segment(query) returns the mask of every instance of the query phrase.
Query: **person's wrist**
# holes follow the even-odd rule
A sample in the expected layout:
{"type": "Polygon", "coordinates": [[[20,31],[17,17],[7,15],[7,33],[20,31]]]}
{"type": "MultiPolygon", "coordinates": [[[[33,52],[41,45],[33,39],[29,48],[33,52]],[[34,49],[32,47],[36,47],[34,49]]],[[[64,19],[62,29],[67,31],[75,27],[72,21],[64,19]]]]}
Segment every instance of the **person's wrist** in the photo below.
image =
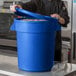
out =
{"type": "Polygon", "coordinates": [[[61,24],[65,24],[65,22],[64,18],[60,17],[58,18],[60,19],[58,19],[61,24]]]}
{"type": "Polygon", "coordinates": [[[59,22],[61,19],[60,15],[58,18],[59,22]]]}

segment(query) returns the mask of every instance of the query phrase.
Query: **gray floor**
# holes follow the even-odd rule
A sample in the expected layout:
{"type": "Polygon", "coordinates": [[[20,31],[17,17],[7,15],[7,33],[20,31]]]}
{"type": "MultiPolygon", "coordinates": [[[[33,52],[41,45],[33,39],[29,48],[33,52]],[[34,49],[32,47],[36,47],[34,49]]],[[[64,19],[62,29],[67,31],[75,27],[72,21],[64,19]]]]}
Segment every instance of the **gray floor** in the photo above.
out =
{"type": "Polygon", "coordinates": [[[1,49],[0,52],[0,69],[3,70],[13,72],[17,72],[18,71],[17,64],[17,55],[15,51],[6,50],[8,51],[6,53],[6,51],[1,49]]]}
{"type": "Polygon", "coordinates": [[[17,62],[18,64],[17,59],[17,53],[14,51],[7,50],[7,53],[6,50],[4,50],[0,49],[0,76],[64,76],[64,74],[71,72],[71,71],[76,70],[76,67],[75,63],[73,68],[72,70],[71,65],[69,65],[67,66],[68,70],[66,69],[67,68],[63,69],[64,67],[61,68],[60,66],[62,66],[62,64],[57,64],[59,65],[54,66],[51,72],[44,72],[40,73],[42,72],[38,73],[25,72],[18,69],[18,65],[17,62]],[[70,66],[70,67],[69,68],[69,66],[70,66]]]}

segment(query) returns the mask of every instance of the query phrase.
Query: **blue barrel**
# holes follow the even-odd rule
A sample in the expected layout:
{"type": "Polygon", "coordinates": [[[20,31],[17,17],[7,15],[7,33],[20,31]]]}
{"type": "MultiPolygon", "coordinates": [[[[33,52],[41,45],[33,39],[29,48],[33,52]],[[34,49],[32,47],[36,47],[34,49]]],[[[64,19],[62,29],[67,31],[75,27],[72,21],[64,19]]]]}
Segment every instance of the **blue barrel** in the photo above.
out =
{"type": "Polygon", "coordinates": [[[60,30],[58,22],[55,20],[47,21],[49,20],[39,21],[28,21],[16,19],[14,19],[14,22],[12,26],[11,25],[11,30],[16,31],[17,35],[16,33],[17,38],[17,42],[18,58],[18,65],[19,69],[27,71],[35,72],[50,71],[54,63],[54,58],[55,42],[55,37],[56,31],[60,30]]]}

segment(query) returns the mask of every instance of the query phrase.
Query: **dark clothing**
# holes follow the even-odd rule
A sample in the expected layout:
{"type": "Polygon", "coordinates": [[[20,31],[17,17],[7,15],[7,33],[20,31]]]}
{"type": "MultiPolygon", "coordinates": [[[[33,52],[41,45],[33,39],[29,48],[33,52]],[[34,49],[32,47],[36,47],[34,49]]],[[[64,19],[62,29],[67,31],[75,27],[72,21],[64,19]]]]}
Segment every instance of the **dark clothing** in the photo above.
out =
{"type": "MultiPolygon", "coordinates": [[[[58,14],[65,19],[65,24],[64,25],[60,24],[62,25],[60,26],[67,27],[68,22],[69,24],[69,19],[67,10],[63,2],[64,1],[56,0],[32,0],[29,2],[25,3],[21,5],[23,9],[24,9],[37,13],[44,15],[48,15],[48,16],[52,14],[58,14]]],[[[58,31],[56,35],[56,41],[55,54],[55,61],[61,61],[61,31],[58,31]]]]}

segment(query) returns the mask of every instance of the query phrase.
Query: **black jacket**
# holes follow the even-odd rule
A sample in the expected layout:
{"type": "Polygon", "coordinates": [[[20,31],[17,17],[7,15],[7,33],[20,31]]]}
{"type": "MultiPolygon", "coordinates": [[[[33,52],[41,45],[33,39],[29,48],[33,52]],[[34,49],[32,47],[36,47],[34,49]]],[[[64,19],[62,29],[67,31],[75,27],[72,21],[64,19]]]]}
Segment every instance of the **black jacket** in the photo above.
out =
{"type": "MultiPolygon", "coordinates": [[[[56,13],[58,14],[65,19],[65,24],[60,26],[67,27],[67,25],[69,22],[69,18],[68,14],[67,9],[64,4],[63,1],[59,0],[31,0],[30,2],[24,3],[21,5],[23,9],[24,9],[37,13],[45,15],[48,15],[56,13]]],[[[55,60],[60,61],[61,59],[61,33],[59,30],[56,35],[56,44],[55,48],[56,52],[55,50],[56,57],[55,55],[55,60]]]]}

